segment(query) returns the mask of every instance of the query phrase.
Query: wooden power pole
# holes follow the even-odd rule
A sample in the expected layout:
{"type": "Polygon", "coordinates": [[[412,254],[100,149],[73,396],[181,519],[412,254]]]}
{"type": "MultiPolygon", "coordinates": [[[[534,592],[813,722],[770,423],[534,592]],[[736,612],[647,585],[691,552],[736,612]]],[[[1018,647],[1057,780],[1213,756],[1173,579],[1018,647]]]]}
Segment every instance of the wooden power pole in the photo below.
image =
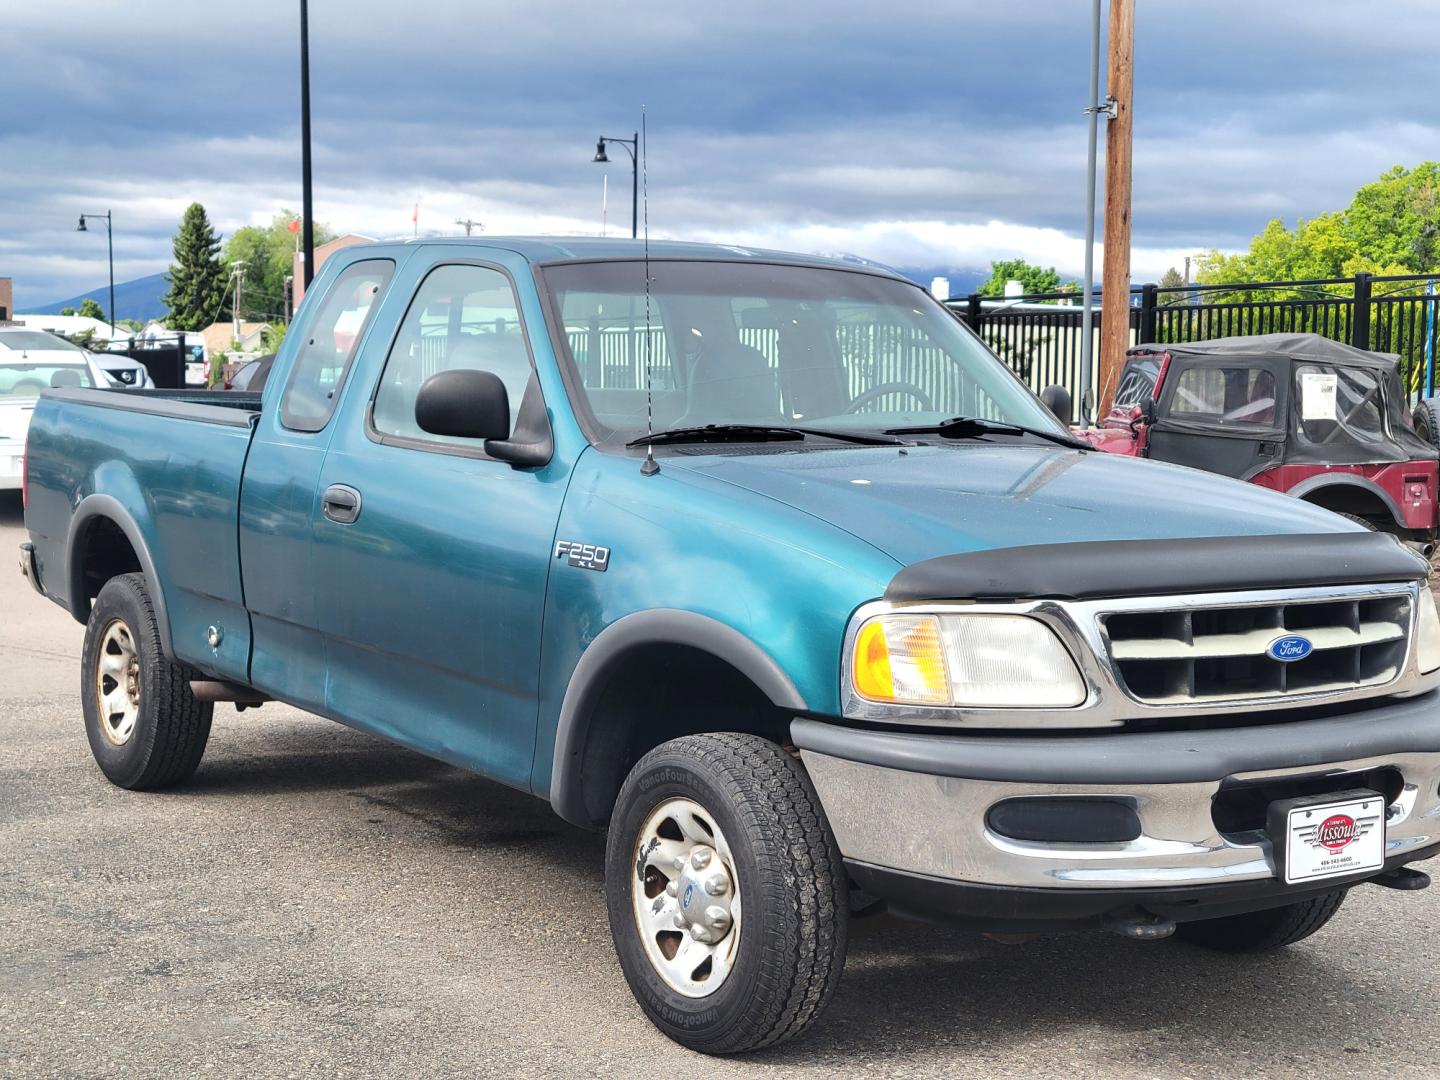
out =
{"type": "Polygon", "coordinates": [[[1110,0],[1108,46],[1108,87],[1114,110],[1107,128],[1105,184],[1106,189],[1103,250],[1100,386],[1096,416],[1103,416],[1117,385],[1129,341],[1129,316],[1132,180],[1134,0],[1110,0]]]}

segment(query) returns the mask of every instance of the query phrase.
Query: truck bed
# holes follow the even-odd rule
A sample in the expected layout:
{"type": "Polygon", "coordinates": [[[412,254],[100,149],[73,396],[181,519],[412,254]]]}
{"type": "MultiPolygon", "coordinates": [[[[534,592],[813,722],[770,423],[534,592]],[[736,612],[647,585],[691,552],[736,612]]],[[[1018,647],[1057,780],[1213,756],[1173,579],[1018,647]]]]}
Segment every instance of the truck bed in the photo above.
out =
{"type": "Polygon", "coordinates": [[[38,570],[50,596],[83,618],[99,585],[76,571],[87,551],[100,544],[116,561],[131,560],[148,573],[163,564],[169,586],[164,597],[174,654],[208,672],[243,678],[248,660],[249,631],[241,587],[237,523],[241,478],[260,404],[260,394],[182,390],[63,389],[46,391],[37,403],[30,430],[27,521],[35,544],[38,570]],[[226,621],[224,647],[215,651],[206,644],[206,630],[223,611],[226,621]],[[105,515],[132,525],[122,537],[105,515]]]}

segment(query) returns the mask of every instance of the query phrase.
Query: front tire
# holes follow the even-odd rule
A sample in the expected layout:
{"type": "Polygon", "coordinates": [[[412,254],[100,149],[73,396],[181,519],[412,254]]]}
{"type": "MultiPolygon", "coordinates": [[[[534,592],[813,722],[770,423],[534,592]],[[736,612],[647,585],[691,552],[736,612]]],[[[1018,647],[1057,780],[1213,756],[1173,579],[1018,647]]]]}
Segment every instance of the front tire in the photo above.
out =
{"type": "Polygon", "coordinates": [[[81,692],[86,732],[93,756],[106,778],[119,787],[136,790],[170,787],[188,778],[200,763],[210,730],[214,705],[197,701],[190,689],[191,669],[164,656],[160,643],[159,625],[143,574],[133,573],[114,577],[101,588],[88,620],[82,656],[81,692]]]}
{"type": "Polygon", "coordinates": [[[1312,935],[1326,925],[1340,909],[1347,890],[1336,890],[1298,903],[1239,915],[1181,923],[1176,927],[1176,937],[1194,944],[1220,951],[1239,953],[1259,953],[1291,945],[1312,935]]]}
{"type": "Polygon", "coordinates": [[[797,760],[772,743],[757,736],[723,733],[689,736],[663,744],[636,763],[620,791],[611,821],[606,855],[606,894],[611,928],[621,966],[638,1003],[654,1024],[674,1041],[701,1053],[726,1054],[758,1049],[797,1036],[823,1012],[843,970],[847,933],[847,883],[843,864],[813,787],[797,760]]]}

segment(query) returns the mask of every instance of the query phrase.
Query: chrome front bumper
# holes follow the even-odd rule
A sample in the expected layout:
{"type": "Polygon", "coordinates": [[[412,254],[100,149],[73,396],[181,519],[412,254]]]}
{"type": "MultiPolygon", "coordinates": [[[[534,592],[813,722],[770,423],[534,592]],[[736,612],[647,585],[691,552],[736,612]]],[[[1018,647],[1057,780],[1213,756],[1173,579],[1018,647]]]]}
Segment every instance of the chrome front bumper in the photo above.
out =
{"type": "Polygon", "coordinates": [[[861,731],[801,719],[791,729],[845,858],[876,867],[975,885],[1062,890],[1140,890],[1262,881],[1276,877],[1273,850],[1263,832],[1221,833],[1211,812],[1221,786],[1387,768],[1399,771],[1404,783],[1387,814],[1388,860],[1440,843],[1440,694],[1431,693],[1353,716],[1248,728],[1179,733],[1098,735],[1086,738],[990,738],[861,731]],[[1142,834],[1133,841],[1105,843],[1039,843],[1006,838],[987,827],[987,812],[999,801],[1020,797],[1098,796],[1128,800],[1138,813],[1142,834]],[[1234,767],[1247,756],[1247,743],[1255,750],[1249,767],[1234,767]]]}

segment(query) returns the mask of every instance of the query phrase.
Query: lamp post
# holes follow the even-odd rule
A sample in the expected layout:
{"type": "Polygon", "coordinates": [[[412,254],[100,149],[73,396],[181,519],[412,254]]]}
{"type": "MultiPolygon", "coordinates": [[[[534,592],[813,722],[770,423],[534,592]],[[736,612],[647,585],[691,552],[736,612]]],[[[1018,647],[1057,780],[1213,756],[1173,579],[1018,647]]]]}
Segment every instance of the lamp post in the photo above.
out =
{"type": "Polygon", "coordinates": [[[111,212],[107,211],[104,215],[96,214],[80,214],[76,231],[87,232],[87,218],[96,219],[103,218],[106,224],[107,232],[107,242],[109,269],[109,308],[107,313],[113,337],[115,329],[116,319],[114,287],[113,244],[112,219],[111,212]]]}
{"type": "Polygon", "coordinates": [[[301,272],[302,282],[302,291],[308,288],[314,277],[314,246],[311,156],[311,129],[308,27],[308,0],[300,0],[300,86],[302,163],[302,241],[303,259],[301,272]]]}
{"type": "Polygon", "coordinates": [[[639,133],[635,132],[631,139],[600,137],[597,142],[596,153],[593,163],[610,163],[606,151],[607,144],[612,143],[622,145],[632,158],[632,239],[638,238],[638,149],[639,133]]]}

